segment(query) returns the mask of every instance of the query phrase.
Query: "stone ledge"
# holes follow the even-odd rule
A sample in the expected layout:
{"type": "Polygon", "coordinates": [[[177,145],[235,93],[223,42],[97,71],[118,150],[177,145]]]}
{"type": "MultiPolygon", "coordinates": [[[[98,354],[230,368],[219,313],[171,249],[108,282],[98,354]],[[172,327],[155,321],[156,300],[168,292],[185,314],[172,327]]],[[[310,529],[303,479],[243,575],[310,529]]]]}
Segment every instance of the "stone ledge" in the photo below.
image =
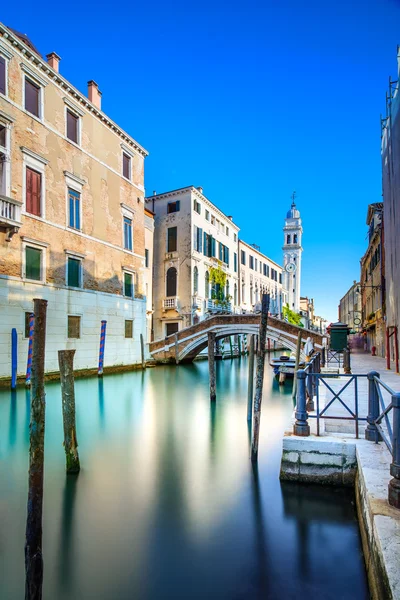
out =
{"type": "Polygon", "coordinates": [[[280,478],[284,480],[335,485],[355,485],[357,509],[371,596],[375,600],[400,600],[400,511],[390,506],[388,502],[388,485],[390,478],[389,466],[392,458],[383,443],[377,444],[344,435],[300,438],[289,433],[283,438],[283,449],[280,478]]]}

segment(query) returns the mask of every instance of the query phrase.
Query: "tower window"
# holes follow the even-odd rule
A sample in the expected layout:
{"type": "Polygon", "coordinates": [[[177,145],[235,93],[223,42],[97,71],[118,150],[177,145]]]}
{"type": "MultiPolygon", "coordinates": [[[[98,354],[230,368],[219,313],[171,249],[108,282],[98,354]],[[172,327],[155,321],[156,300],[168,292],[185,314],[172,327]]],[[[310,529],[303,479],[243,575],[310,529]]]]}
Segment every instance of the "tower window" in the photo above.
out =
{"type": "Polygon", "coordinates": [[[293,239],[293,243],[296,244],[297,244],[297,234],[294,234],[293,239]]]}
{"type": "Polygon", "coordinates": [[[291,236],[289,233],[287,236],[287,242],[285,243],[290,244],[291,244],[291,236]]]}

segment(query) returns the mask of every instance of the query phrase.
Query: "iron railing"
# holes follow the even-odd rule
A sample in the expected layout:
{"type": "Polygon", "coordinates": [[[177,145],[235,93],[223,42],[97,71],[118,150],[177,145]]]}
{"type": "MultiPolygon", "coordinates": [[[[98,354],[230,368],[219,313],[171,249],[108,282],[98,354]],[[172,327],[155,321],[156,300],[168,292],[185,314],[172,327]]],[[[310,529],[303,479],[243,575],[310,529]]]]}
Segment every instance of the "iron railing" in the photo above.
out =
{"type": "MultiPolygon", "coordinates": [[[[332,378],[338,379],[338,375],[321,372],[321,356],[317,352],[305,368],[297,371],[297,397],[295,415],[294,434],[305,437],[310,435],[309,417],[317,420],[317,435],[320,436],[320,419],[328,419],[349,420],[355,422],[355,436],[359,439],[359,425],[361,421],[367,422],[365,433],[365,438],[376,443],[383,441],[388,449],[392,457],[390,472],[393,478],[389,482],[388,500],[391,505],[400,508],[400,393],[396,392],[380,379],[380,375],[375,371],[364,374],[341,373],[339,377],[347,380],[337,392],[328,382],[332,378]],[[368,382],[368,416],[359,416],[359,383],[366,378],[368,382]],[[328,402],[321,409],[320,402],[320,385],[325,386],[332,395],[328,402]],[[338,402],[345,410],[345,414],[326,414],[331,407],[338,402]],[[389,397],[389,401],[385,401],[384,391],[389,397]],[[354,394],[349,394],[352,385],[354,394]],[[314,397],[317,403],[315,408],[314,397]],[[346,398],[343,396],[346,390],[346,398]]],[[[350,370],[349,354],[345,355],[345,366],[350,370]]]]}

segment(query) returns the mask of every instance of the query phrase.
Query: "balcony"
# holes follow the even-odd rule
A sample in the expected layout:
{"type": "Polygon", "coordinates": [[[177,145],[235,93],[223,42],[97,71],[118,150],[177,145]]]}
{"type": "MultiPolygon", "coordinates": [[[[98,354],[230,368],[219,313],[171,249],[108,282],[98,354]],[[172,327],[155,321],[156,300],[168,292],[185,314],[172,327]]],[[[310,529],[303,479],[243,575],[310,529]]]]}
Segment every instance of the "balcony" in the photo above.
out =
{"type": "Polygon", "coordinates": [[[215,313],[232,313],[232,307],[231,303],[223,301],[219,301],[211,299],[210,298],[207,302],[207,308],[208,312],[215,313]]]}
{"type": "Polygon", "coordinates": [[[165,260],[172,260],[177,259],[179,255],[177,251],[172,251],[174,252],[166,252],[165,255],[165,260]]]}
{"type": "Polygon", "coordinates": [[[6,241],[11,241],[12,236],[16,233],[22,225],[21,216],[21,210],[22,202],[19,201],[6,196],[0,195],[0,229],[5,230],[7,233],[6,241]]]}
{"type": "Polygon", "coordinates": [[[178,307],[178,297],[167,297],[169,298],[164,298],[163,302],[163,306],[164,310],[168,310],[175,309],[175,311],[178,307]]]}

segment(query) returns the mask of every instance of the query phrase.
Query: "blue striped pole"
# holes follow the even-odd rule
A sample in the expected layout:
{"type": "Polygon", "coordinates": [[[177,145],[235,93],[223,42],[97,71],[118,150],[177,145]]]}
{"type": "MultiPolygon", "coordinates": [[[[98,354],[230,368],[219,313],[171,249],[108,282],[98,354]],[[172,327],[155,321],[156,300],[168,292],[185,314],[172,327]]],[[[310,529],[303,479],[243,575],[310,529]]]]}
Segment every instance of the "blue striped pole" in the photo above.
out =
{"type": "Polygon", "coordinates": [[[26,385],[28,388],[31,384],[31,369],[32,365],[33,347],[34,324],[34,313],[31,313],[29,319],[29,331],[28,354],[27,362],[26,379],[26,385]]]}
{"type": "Polygon", "coordinates": [[[16,389],[17,383],[17,330],[13,327],[11,334],[11,388],[12,390],[16,389]]]}
{"type": "Polygon", "coordinates": [[[102,376],[103,374],[103,369],[104,355],[105,345],[106,329],[106,325],[107,321],[102,319],[101,324],[100,346],[99,355],[98,372],[98,376],[102,376]]]}

